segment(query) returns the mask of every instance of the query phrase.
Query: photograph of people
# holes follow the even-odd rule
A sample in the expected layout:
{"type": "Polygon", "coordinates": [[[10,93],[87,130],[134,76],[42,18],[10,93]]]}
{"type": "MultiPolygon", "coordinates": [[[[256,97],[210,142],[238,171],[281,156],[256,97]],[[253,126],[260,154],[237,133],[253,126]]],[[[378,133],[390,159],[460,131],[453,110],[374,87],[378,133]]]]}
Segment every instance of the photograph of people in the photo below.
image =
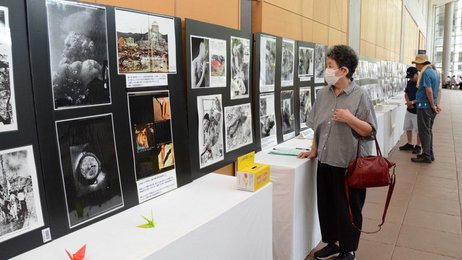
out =
{"type": "Polygon", "coordinates": [[[249,73],[250,51],[250,40],[242,38],[232,37],[231,38],[231,99],[244,98],[249,97],[249,73]]]}
{"type": "Polygon", "coordinates": [[[221,99],[221,95],[211,95],[207,96],[201,96],[197,97],[198,111],[198,115],[200,119],[198,127],[199,143],[199,149],[200,167],[202,168],[212,164],[221,160],[224,158],[223,143],[223,123],[221,99]]]}
{"type": "MultiPolygon", "coordinates": [[[[345,170],[348,164],[356,158],[358,141],[360,142],[364,156],[371,153],[366,141],[372,139],[376,128],[377,122],[373,105],[365,89],[359,86],[352,80],[352,76],[358,64],[358,56],[351,47],[344,45],[335,45],[328,50],[327,57],[327,67],[324,78],[328,86],[320,89],[308,119],[307,126],[314,130],[314,137],[311,151],[299,153],[298,158],[305,158],[317,160],[317,202],[322,241],[328,245],[314,253],[315,259],[328,259],[335,256],[339,259],[355,259],[355,251],[357,251],[361,232],[353,226],[349,219],[344,187],[345,170]]],[[[363,227],[362,209],[365,203],[366,189],[349,189],[350,202],[354,223],[359,228],[363,227]]]]}
{"type": "Polygon", "coordinates": [[[191,84],[192,88],[210,87],[209,54],[209,39],[196,37],[191,37],[191,55],[192,59],[191,66],[191,84]]]}

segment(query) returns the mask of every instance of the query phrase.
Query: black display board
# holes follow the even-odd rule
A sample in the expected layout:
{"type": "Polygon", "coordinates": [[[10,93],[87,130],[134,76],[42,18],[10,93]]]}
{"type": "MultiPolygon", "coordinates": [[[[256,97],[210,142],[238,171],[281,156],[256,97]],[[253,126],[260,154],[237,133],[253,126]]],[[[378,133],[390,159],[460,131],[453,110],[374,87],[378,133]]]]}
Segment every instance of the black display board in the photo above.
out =
{"type": "Polygon", "coordinates": [[[295,92],[295,103],[296,107],[295,112],[295,116],[298,120],[298,123],[296,125],[296,136],[303,130],[307,127],[301,127],[300,123],[302,120],[301,113],[301,103],[300,88],[310,88],[310,105],[314,104],[314,83],[315,63],[314,58],[315,44],[310,42],[298,41],[297,49],[298,59],[295,64],[298,66],[297,75],[295,78],[296,85],[295,92]],[[310,71],[306,77],[301,71],[301,67],[306,67],[304,66],[309,66],[304,69],[310,71]],[[302,56],[306,50],[312,53],[308,59],[303,57],[302,56]],[[303,63],[307,62],[307,64],[303,63]]]}
{"type": "Polygon", "coordinates": [[[281,143],[290,139],[297,134],[297,126],[300,120],[297,111],[299,109],[299,105],[297,105],[297,89],[299,88],[298,73],[298,42],[293,40],[294,44],[293,61],[294,59],[293,79],[293,83],[286,86],[282,86],[282,68],[283,46],[284,38],[264,33],[254,33],[255,41],[255,46],[254,61],[255,65],[254,76],[254,81],[255,87],[254,92],[255,118],[259,118],[255,122],[258,131],[256,131],[257,139],[257,146],[260,151],[262,148],[262,140],[261,138],[263,130],[261,130],[265,123],[260,121],[260,111],[261,107],[260,98],[260,94],[274,94],[275,123],[277,128],[277,143],[281,143]],[[262,77],[261,73],[262,59],[261,54],[262,36],[276,39],[275,63],[274,78],[274,86],[273,90],[267,91],[261,91],[263,83],[260,79],[262,77]],[[293,116],[290,117],[291,123],[293,129],[291,137],[284,139],[283,124],[283,120],[287,120],[283,115],[283,100],[288,97],[284,94],[287,91],[292,91],[292,106],[290,110],[293,116]]]}
{"type": "MultiPolygon", "coordinates": [[[[11,50],[12,54],[10,66],[10,71],[13,75],[12,81],[9,86],[14,89],[15,99],[14,97],[15,109],[11,112],[16,116],[17,130],[0,132],[0,152],[11,149],[27,146],[32,146],[35,163],[34,169],[30,168],[30,172],[36,169],[39,198],[33,198],[41,201],[41,208],[44,225],[35,229],[30,230],[25,233],[0,242],[0,258],[7,259],[28,250],[43,244],[42,234],[41,230],[49,226],[47,207],[45,199],[47,193],[43,186],[43,175],[38,143],[36,128],[36,119],[34,111],[34,105],[30,69],[29,52],[27,42],[27,31],[25,7],[25,1],[20,0],[16,1],[4,0],[0,0],[0,6],[8,8],[9,18],[8,20],[11,33],[11,50]]],[[[19,209],[18,218],[13,218],[7,210],[8,206],[5,202],[10,199],[6,194],[10,192],[16,194],[16,198],[19,198],[16,183],[13,178],[7,178],[9,181],[9,185],[4,185],[5,175],[10,176],[16,174],[17,169],[9,168],[6,158],[2,158],[2,164],[0,167],[0,201],[1,205],[0,214],[0,237],[13,233],[25,228],[26,222],[23,220],[30,218],[33,213],[31,211],[31,205],[27,204],[28,212],[27,217],[21,216],[21,209],[19,209]]],[[[5,36],[2,40],[3,43],[8,40],[5,36]]],[[[5,84],[2,77],[0,84],[5,84]]],[[[26,193],[31,194],[33,190],[30,190],[26,193]]],[[[18,169],[23,165],[16,165],[18,169]]],[[[26,204],[31,201],[26,199],[26,204]]],[[[4,85],[0,91],[4,91],[4,85]]],[[[31,153],[26,155],[32,157],[31,153]]],[[[4,57],[0,58],[3,62],[4,57]]],[[[2,100],[4,97],[2,92],[2,100]]]]}
{"type": "MultiPolygon", "coordinates": [[[[228,151],[225,134],[226,136],[225,121],[227,116],[224,112],[226,107],[244,104],[250,104],[251,108],[252,98],[252,80],[250,79],[252,71],[252,60],[249,61],[248,93],[248,97],[239,99],[231,99],[230,89],[231,85],[231,37],[237,37],[249,40],[250,56],[252,52],[251,34],[220,26],[205,23],[189,19],[186,19],[185,23],[186,31],[186,64],[187,74],[188,117],[190,144],[189,149],[190,153],[191,171],[194,179],[198,178],[204,175],[236,161],[237,157],[254,150],[256,138],[253,130],[250,134],[253,138],[251,143],[234,150],[228,151]],[[192,88],[191,78],[192,70],[192,56],[196,57],[198,54],[198,48],[201,48],[195,39],[193,44],[190,36],[196,36],[193,38],[205,38],[222,40],[226,41],[226,86],[209,88],[205,87],[192,88]],[[223,120],[222,130],[223,146],[223,159],[207,165],[206,160],[201,161],[201,149],[199,147],[199,124],[202,124],[209,117],[208,113],[202,113],[199,119],[198,106],[198,96],[221,95],[221,106],[223,110],[220,112],[223,120]],[[195,46],[192,54],[191,49],[193,45],[195,46]]],[[[210,120],[214,120],[210,114],[210,120]]],[[[202,85],[207,85],[207,83],[202,83],[202,85]]],[[[204,150],[204,154],[209,152],[204,150]]]]}
{"type": "MultiPolygon", "coordinates": [[[[27,15],[32,75],[39,141],[42,158],[46,163],[43,164],[44,178],[51,230],[51,235],[54,239],[103,219],[138,204],[138,198],[135,178],[129,115],[125,77],[117,73],[117,41],[115,23],[115,7],[99,6],[105,8],[105,17],[98,20],[106,22],[107,60],[103,62],[103,66],[108,66],[101,78],[110,88],[110,103],[66,108],[68,101],[56,102],[52,87],[51,56],[56,54],[49,47],[49,33],[46,0],[27,0],[27,15]],[[85,155],[90,165],[96,161],[91,155],[96,155],[110,161],[105,167],[114,171],[111,176],[116,176],[116,168],[118,168],[118,180],[112,181],[112,194],[102,192],[97,196],[110,200],[111,198],[122,199],[123,203],[112,206],[83,221],[73,221],[71,214],[80,214],[77,203],[74,212],[70,212],[68,195],[84,196],[73,190],[61,169],[77,164],[71,155],[77,150],[85,155]],[[75,138],[88,139],[91,144],[85,147],[72,146],[75,138]],[[69,149],[63,149],[59,144],[71,145],[69,149]],[[120,181],[120,190],[116,186],[120,181]],[[115,145],[111,151],[112,141],[115,145]],[[71,154],[69,161],[67,152],[71,154]]],[[[173,132],[176,149],[175,153],[176,161],[182,162],[176,166],[178,187],[191,181],[187,151],[180,147],[186,147],[188,143],[184,93],[184,72],[182,66],[177,66],[177,73],[168,75],[168,86],[136,89],[136,91],[157,90],[169,90],[171,107],[173,132]]],[[[176,64],[182,64],[181,29],[181,20],[175,17],[176,57],[176,64]]],[[[95,92],[97,97],[107,94],[105,89],[95,92]]],[[[54,24],[55,28],[62,29],[72,25],[67,24],[61,25],[54,24]]],[[[104,31],[101,27],[95,28],[81,28],[84,29],[104,31]]],[[[80,16],[76,15],[73,18],[78,25],[80,16]]],[[[107,101],[107,97],[93,102],[107,101]]],[[[80,158],[78,166],[82,166],[80,158]]]]}

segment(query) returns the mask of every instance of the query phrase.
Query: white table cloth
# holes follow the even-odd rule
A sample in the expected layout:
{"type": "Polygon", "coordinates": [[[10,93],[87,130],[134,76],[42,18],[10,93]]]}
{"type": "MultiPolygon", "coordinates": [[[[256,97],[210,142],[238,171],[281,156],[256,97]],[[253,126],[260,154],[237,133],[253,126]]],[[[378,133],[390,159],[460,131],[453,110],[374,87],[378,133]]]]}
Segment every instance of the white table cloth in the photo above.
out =
{"type": "Polygon", "coordinates": [[[264,260],[272,259],[272,187],[271,183],[254,193],[236,190],[236,177],[215,174],[209,174],[180,188],[75,232],[18,256],[16,259],[67,259],[64,249],[74,252],[84,244],[87,244],[87,250],[86,259],[150,259],[187,260],[220,259],[230,260],[243,259],[253,260],[257,259],[264,260]],[[135,226],[144,223],[140,215],[149,216],[152,209],[156,226],[154,229],[142,229],[135,226]]]}
{"type": "MultiPolygon", "coordinates": [[[[269,164],[271,167],[271,180],[273,184],[273,260],[303,260],[316,245],[321,241],[321,237],[317,210],[316,181],[316,171],[317,165],[315,161],[288,156],[268,154],[271,149],[262,151],[256,154],[255,162],[269,164]]],[[[275,147],[279,147],[308,148],[308,140],[294,138],[275,147]]]]}

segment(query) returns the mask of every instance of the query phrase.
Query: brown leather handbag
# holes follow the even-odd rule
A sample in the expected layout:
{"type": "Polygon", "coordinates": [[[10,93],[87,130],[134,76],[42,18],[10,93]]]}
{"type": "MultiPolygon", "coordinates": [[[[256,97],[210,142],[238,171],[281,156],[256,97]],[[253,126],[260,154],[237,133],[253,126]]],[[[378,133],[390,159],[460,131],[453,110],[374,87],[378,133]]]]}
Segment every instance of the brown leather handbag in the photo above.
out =
{"type": "Polygon", "coordinates": [[[371,156],[361,157],[361,146],[360,144],[361,140],[358,140],[357,154],[357,158],[350,163],[347,168],[344,182],[346,199],[347,198],[349,219],[353,226],[360,231],[366,233],[376,233],[380,231],[383,224],[384,224],[387,211],[391,198],[395,184],[395,178],[396,180],[395,172],[396,164],[383,157],[375,135],[373,137],[375,141],[377,156],[371,156]],[[381,223],[377,231],[369,232],[360,229],[354,224],[349,197],[349,188],[363,188],[382,187],[384,186],[389,186],[387,197],[381,223]],[[393,169],[392,173],[389,172],[392,167],[393,169]]]}

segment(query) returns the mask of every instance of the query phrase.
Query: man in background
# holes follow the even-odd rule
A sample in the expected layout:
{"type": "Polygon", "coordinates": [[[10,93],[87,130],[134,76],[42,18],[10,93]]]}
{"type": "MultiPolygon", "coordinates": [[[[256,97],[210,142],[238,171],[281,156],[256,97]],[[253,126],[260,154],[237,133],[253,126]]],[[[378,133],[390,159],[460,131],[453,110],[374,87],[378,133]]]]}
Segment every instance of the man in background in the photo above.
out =
{"type": "Polygon", "coordinates": [[[417,82],[418,89],[416,95],[418,129],[419,135],[422,145],[422,154],[417,156],[416,158],[411,158],[411,162],[424,163],[432,163],[435,159],[433,151],[433,138],[432,129],[435,117],[441,111],[438,107],[440,81],[435,70],[433,69],[429,60],[426,54],[418,54],[412,63],[416,64],[416,68],[420,71],[417,82]]]}
{"type": "Polygon", "coordinates": [[[417,115],[416,102],[416,98],[418,74],[418,70],[414,67],[409,67],[406,72],[406,78],[408,78],[407,86],[405,90],[405,98],[407,107],[407,111],[405,117],[403,130],[406,131],[407,137],[407,143],[404,145],[399,147],[399,150],[406,151],[412,151],[413,154],[420,154],[421,151],[420,140],[418,133],[417,115]],[[416,144],[415,147],[412,143],[413,132],[416,133],[416,144]]]}

